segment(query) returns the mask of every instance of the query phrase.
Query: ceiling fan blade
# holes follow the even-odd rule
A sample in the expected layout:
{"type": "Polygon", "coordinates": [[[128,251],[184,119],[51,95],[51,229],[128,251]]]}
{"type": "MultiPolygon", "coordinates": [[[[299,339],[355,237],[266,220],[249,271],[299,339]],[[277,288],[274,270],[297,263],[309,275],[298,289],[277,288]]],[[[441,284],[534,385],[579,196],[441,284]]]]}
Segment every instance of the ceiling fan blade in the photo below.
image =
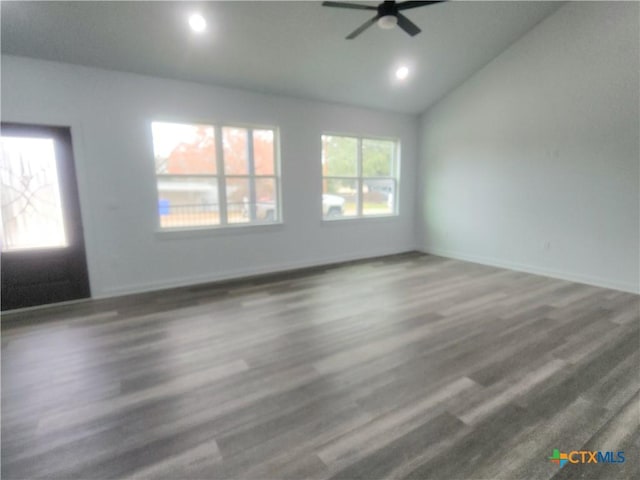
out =
{"type": "Polygon", "coordinates": [[[353,9],[370,10],[377,10],[377,7],[366,5],[350,3],[338,2],[328,1],[324,1],[321,6],[329,7],[333,7],[353,9]]]}
{"type": "Polygon", "coordinates": [[[441,0],[437,1],[408,1],[397,3],[396,6],[398,11],[429,5],[434,4],[440,3],[444,3],[445,0],[441,0]]]}
{"type": "Polygon", "coordinates": [[[365,30],[371,26],[376,23],[376,22],[380,17],[378,14],[371,19],[366,22],[357,29],[347,36],[346,39],[353,39],[357,37],[359,35],[365,30]]]}
{"type": "Polygon", "coordinates": [[[421,29],[412,22],[406,17],[398,12],[397,17],[397,22],[398,26],[411,36],[414,36],[421,32],[421,29]]]}

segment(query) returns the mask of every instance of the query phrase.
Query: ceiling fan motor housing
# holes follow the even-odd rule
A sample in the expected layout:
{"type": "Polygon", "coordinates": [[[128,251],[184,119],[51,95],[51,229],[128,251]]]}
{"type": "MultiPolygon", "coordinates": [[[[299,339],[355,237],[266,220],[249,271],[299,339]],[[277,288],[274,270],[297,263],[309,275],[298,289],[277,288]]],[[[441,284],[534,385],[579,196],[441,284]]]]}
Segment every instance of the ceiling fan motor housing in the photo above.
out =
{"type": "Polygon", "coordinates": [[[395,1],[388,1],[388,0],[378,5],[378,14],[380,17],[389,16],[397,16],[398,10],[395,1]]]}

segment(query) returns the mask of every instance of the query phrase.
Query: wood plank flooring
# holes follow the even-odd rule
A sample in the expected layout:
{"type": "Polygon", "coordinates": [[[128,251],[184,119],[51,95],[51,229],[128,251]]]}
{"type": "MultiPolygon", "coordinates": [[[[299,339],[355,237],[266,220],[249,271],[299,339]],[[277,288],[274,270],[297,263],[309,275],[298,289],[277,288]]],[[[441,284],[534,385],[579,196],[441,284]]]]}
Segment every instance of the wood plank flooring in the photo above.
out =
{"type": "Polygon", "coordinates": [[[2,479],[8,479],[340,479],[499,479],[640,478],[640,299],[635,295],[427,255],[407,254],[340,266],[217,285],[208,285],[3,315],[2,344],[2,479]],[[556,448],[564,452],[575,450],[625,451],[625,464],[569,464],[561,468],[548,460],[556,448]]]}

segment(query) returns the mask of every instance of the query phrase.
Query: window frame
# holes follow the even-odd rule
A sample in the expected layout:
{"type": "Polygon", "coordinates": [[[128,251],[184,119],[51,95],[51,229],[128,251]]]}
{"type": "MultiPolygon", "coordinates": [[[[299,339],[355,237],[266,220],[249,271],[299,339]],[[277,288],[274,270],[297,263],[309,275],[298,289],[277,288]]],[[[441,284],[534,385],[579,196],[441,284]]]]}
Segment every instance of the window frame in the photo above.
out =
{"type": "Polygon", "coordinates": [[[249,227],[256,228],[273,227],[284,223],[283,213],[279,127],[272,125],[262,125],[221,121],[170,119],[163,118],[151,120],[150,124],[152,151],[154,169],[156,196],[156,206],[155,211],[157,232],[163,234],[169,234],[177,232],[212,231],[218,231],[249,227]],[[153,123],[167,123],[187,125],[200,125],[213,128],[214,134],[216,164],[216,173],[193,173],[185,174],[157,173],[155,158],[155,148],[153,144],[153,123]],[[219,215],[217,224],[203,225],[184,225],[173,227],[162,226],[161,219],[158,208],[159,194],[157,178],[185,178],[194,178],[211,179],[211,184],[217,188],[218,198],[217,206],[219,215]],[[247,174],[226,174],[225,165],[223,139],[223,128],[230,128],[243,129],[247,131],[247,174]],[[228,204],[226,192],[227,179],[247,179],[249,186],[249,203],[248,222],[228,222],[228,204]],[[253,135],[255,130],[267,130],[273,132],[273,175],[256,175],[255,170],[253,135]],[[276,219],[271,221],[256,219],[256,183],[257,179],[270,179],[274,181],[276,219]]]}
{"type": "MultiPolygon", "coordinates": [[[[328,132],[326,131],[321,133],[321,149],[322,151],[323,137],[328,136],[348,138],[356,140],[356,176],[321,175],[321,181],[330,180],[346,180],[356,182],[356,214],[348,216],[329,217],[324,215],[324,207],[321,200],[321,216],[323,222],[348,221],[395,217],[399,217],[399,198],[401,162],[401,140],[397,137],[390,137],[362,134],[328,132]],[[394,147],[393,158],[393,162],[390,176],[364,176],[363,171],[363,140],[385,141],[392,142],[394,147]],[[374,180],[388,180],[392,182],[394,186],[393,195],[393,210],[391,213],[369,214],[364,214],[363,203],[364,188],[365,180],[369,179],[374,180]]],[[[324,196],[324,187],[321,192],[324,196]]]]}

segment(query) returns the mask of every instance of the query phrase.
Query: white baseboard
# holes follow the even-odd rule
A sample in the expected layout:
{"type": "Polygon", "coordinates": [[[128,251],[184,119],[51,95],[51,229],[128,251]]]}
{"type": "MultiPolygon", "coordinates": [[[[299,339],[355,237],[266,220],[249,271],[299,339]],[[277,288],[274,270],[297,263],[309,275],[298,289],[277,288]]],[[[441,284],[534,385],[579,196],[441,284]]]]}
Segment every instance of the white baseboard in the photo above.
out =
{"type": "Polygon", "coordinates": [[[640,285],[636,284],[595,277],[533,266],[490,257],[479,256],[430,247],[420,247],[418,251],[434,255],[502,268],[534,274],[564,280],[617,290],[636,294],[640,294],[640,285]]]}
{"type": "Polygon", "coordinates": [[[201,284],[215,282],[238,279],[245,277],[282,272],[286,271],[327,265],[331,264],[404,253],[417,250],[411,247],[396,249],[388,249],[357,254],[338,255],[319,259],[282,263],[275,265],[253,267],[209,274],[176,279],[156,281],[143,284],[126,285],[108,289],[91,295],[95,299],[102,299],[126,295],[201,284]]]}

